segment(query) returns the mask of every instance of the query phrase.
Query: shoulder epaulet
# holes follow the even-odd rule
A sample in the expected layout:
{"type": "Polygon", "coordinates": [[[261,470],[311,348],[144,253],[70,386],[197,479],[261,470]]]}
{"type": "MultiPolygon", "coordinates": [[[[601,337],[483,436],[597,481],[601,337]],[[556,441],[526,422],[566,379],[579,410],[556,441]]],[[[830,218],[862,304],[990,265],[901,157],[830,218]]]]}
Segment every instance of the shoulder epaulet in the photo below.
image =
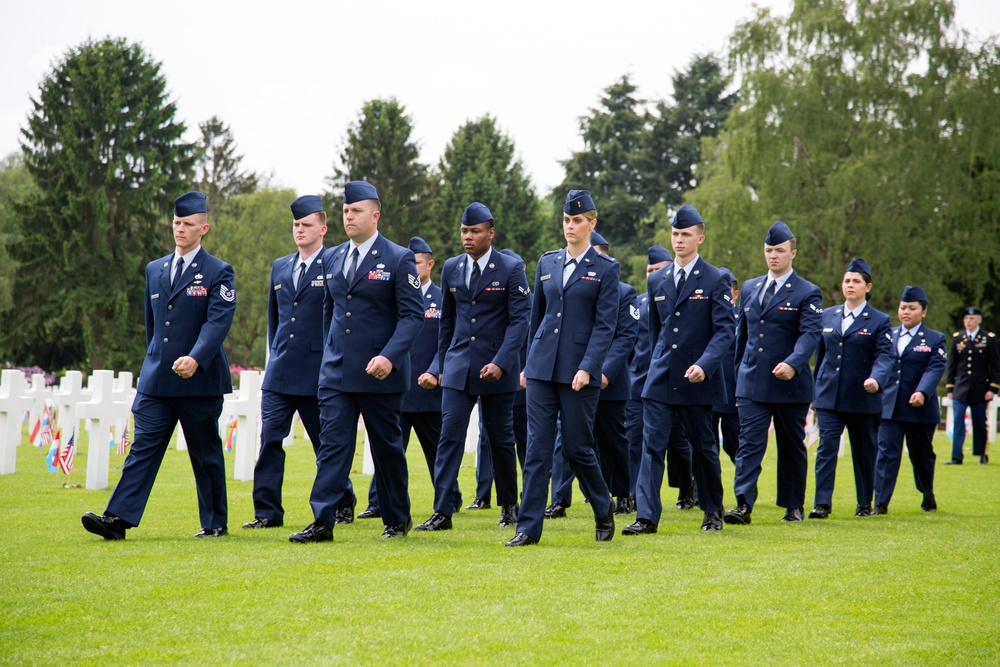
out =
{"type": "Polygon", "coordinates": [[[601,260],[613,263],[617,263],[617,260],[607,255],[601,254],[602,253],[597,253],[597,254],[600,259],[601,260]]]}
{"type": "Polygon", "coordinates": [[[555,249],[546,252],[542,255],[543,257],[549,255],[554,254],[560,252],[561,249],[555,249]]]}
{"type": "Polygon", "coordinates": [[[957,337],[961,334],[959,333],[961,332],[957,331],[953,333],[953,337],[957,337]]]}

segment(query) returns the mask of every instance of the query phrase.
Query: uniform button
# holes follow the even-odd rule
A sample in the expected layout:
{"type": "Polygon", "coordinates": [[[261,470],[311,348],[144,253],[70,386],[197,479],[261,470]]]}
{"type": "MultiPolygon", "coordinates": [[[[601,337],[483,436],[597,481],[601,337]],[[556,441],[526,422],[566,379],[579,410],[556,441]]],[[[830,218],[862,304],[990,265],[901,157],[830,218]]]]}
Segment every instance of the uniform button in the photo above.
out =
{"type": "Polygon", "coordinates": [[[352,298],[351,294],[347,295],[347,300],[351,300],[352,298]]]}
{"type": "Polygon", "coordinates": [[[168,311],[171,310],[172,310],[172,305],[168,305],[168,311]]]}
{"type": "Polygon", "coordinates": [[[843,346],[843,345],[842,341],[841,343],[838,344],[840,348],[841,347],[843,346]]]}
{"type": "MultiPolygon", "coordinates": [[[[297,307],[298,303],[297,301],[295,302],[293,302],[293,307],[297,307]]],[[[349,296],[348,298],[350,298],[349,296]]]]}
{"type": "Polygon", "coordinates": [[[837,359],[841,359],[841,355],[839,355],[838,354],[837,359]]]}
{"type": "Polygon", "coordinates": [[[563,299],[563,297],[560,296],[559,299],[561,302],[563,299]]]}
{"type": "Polygon", "coordinates": [[[761,340],[764,336],[765,335],[761,333],[760,335],[759,333],[759,338],[761,338],[761,340]]]}
{"type": "Polygon", "coordinates": [[[472,300],[471,303],[472,306],[476,305],[476,301],[474,300],[472,300]]]}
{"type": "Polygon", "coordinates": [[[837,368],[836,366],[835,371],[839,372],[839,370],[840,370],[838,366],[837,368]]]}
{"type": "Polygon", "coordinates": [[[293,317],[289,320],[293,323],[296,322],[296,318],[294,317],[293,317]]]}
{"type": "Polygon", "coordinates": [[[557,318],[560,318],[561,316],[561,312],[557,313],[557,318]]]}
{"type": "Polygon", "coordinates": [[[476,318],[471,318],[471,323],[474,324],[476,323],[476,318]]]}
{"type": "Polygon", "coordinates": [[[559,330],[557,327],[555,330],[554,328],[554,333],[557,334],[558,334],[559,330]]]}
{"type": "Polygon", "coordinates": [[[164,338],[163,341],[164,343],[168,343],[169,342],[169,338],[164,338]]]}
{"type": "Polygon", "coordinates": [[[762,318],[759,322],[760,324],[764,324],[765,323],[763,319],[762,318]]]}
{"type": "Polygon", "coordinates": [[[677,347],[677,345],[676,344],[672,344],[671,347],[671,349],[676,349],[677,347]]]}
{"type": "Polygon", "coordinates": [[[351,330],[346,328],[345,333],[349,335],[351,332],[351,330]]]}
{"type": "Polygon", "coordinates": [[[295,335],[294,333],[290,334],[289,337],[290,339],[294,339],[295,335]]]}
{"type": "Polygon", "coordinates": [[[351,312],[346,312],[346,317],[351,317],[351,312]]]}
{"type": "Polygon", "coordinates": [[[471,342],[474,342],[476,339],[475,335],[474,337],[473,335],[470,339],[471,342]]]}
{"type": "Polygon", "coordinates": [[[758,348],[758,352],[760,353],[764,351],[763,350],[762,348],[758,348]]]}
{"type": "Polygon", "coordinates": [[[674,328],[671,330],[675,333],[679,332],[678,331],[678,328],[674,328]]]}
{"type": "Polygon", "coordinates": [[[169,327],[170,326],[170,322],[168,320],[166,323],[165,321],[165,326],[169,327]]]}
{"type": "Polygon", "coordinates": [[[675,312],[674,315],[675,316],[679,317],[680,316],[680,312],[678,311],[679,312],[675,312]]]}

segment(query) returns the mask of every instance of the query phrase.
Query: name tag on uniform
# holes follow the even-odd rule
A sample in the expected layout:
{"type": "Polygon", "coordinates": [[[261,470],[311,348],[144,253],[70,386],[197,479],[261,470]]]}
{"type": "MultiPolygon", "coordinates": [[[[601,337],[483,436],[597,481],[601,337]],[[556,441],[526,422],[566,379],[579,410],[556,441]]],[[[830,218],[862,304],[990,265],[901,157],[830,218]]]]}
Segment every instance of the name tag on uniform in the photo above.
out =
{"type": "Polygon", "coordinates": [[[155,294],[151,294],[150,298],[151,300],[155,299],[158,299],[160,296],[159,292],[155,294]]]}
{"type": "Polygon", "coordinates": [[[540,277],[540,281],[543,281],[551,279],[551,274],[547,274],[540,277]]]}
{"type": "Polygon", "coordinates": [[[827,327],[823,329],[823,332],[826,333],[833,332],[833,328],[831,327],[827,327]]]}
{"type": "Polygon", "coordinates": [[[280,290],[282,287],[282,285],[281,284],[277,284],[273,286],[273,290],[276,291],[280,290]]]}
{"type": "Polygon", "coordinates": [[[655,302],[663,301],[665,300],[665,296],[655,296],[654,299],[655,302]]]}
{"type": "Polygon", "coordinates": [[[208,297],[208,291],[207,287],[203,286],[189,286],[186,290],[186,295],[189,297],[208,297]]]}
{"type": "Polygon", "coordinates": [[[448,291],[453,293],[457,291],[457,288],[455,287],[450,287],[448,291]]]}

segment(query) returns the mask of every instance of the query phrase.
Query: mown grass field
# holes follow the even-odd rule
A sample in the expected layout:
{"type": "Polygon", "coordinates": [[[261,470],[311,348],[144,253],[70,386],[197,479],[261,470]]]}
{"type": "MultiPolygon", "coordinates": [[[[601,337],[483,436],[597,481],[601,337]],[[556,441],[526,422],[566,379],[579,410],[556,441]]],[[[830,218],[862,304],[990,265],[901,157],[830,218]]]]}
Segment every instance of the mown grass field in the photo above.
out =
{"type": "MultiPolygon", "coordinates": [[[[63,476],[46,473],[43,450],[19,447],[17,474],[0,477],[0,501],[4,509],[0,577],[0,664],[148,665],[153,664],[234,665],[838,665],[997,665],[1000,654],[1000,459],[990,465],[941,466],[950,455],[945,436],[938,434],[937,514],[922,514],[906,458],[889,516],[854,519],[853,480],[849,459],[841,459],[833,518],[796,524],[780,524],[781,510],[773,505],[775,465],[773,447],[764,463],[760,499],[750,527],[727,527],[717,535],[699,532],[701,512],[673,510],[674,490],[664,489],[666,507],[659,534],[595,543],[592,514],[578,493],[568,518],[547,522],[541,545],[520,550],[501,547],[514,531],[498,527],[499,509],[457,514],[453,531],[382,541],[379,520],[337,527],[333,544],[296,545],[286,538],[312,521],[307,501],[314,468],[310,447],[302,441],[289,450],[285,491],[286,527],[248,532],[238,527],[252,518],[251,483],[229,480],[230,537],[213,540],[192,539],[199,528],[194,485],[186,452],[168,451],[142,524],[123,542],[106,542],[82,530],[80,514],[103,509],[111,492],[62,488],[63,476]]],[[[409,454],[414,521],[418,523],[431,514],[432,489],[417,443],[409,454]]],[[[474,469],[467,464],[460,479],[467,503],[473,497],[474,469]]],[[[84,481],[86,453],[78,454],[73,481],[84,481]]],[[[733,470],[727,459],[722,466],[729,505],[733,470]]],[[[369,477],[357,474],[354,478],[363,505],[369,477]]],[[[120,475],[121,457],[112,457],[112,485],[120,475]]]]}

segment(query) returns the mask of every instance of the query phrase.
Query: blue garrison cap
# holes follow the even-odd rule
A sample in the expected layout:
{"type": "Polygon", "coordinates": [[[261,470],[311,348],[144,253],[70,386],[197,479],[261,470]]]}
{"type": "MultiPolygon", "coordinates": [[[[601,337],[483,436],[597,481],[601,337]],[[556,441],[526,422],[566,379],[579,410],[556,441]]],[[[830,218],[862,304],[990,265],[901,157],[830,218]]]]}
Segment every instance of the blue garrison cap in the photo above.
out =
{"type": "Polygon", "coordinates": [[[175,201],[174,213],[175,217],[181,218],[200,213],[207,213],[207,202],[206,195],[198,191],[189,191],[178,197],[175,201]]]}
{"type": "Polygon", "coordinates": [[[871,276],[871,270],[866,260],[862,258],[852,258],[851,262],[845,270],[845,273],[862,273],[871,276]]]}
{"type": "Polygon", "coordinates": [[[380,201],[376,188],[371,184],[365,181],[351,181],[345,184],[344,197],[344,204],[350,204],[365,200],[376,200],[380,201]]]}
{"type": "Polygon", "coordinates": [[[789,228],[784,222],[776,221],[770,227],[765,238],[764,243],[772,246],[777,245],[794,238],[794,236],[789,228]]]}
{"type": "Polygon", "coordinates": [[[725,267],[720,267],[719,270],[722,275],[726,280],[728,284],[732,285],[730,284],[737,282],[735,277],[731,270],[725,267]]]}
{"type": "Polygon", "coordinates": [[[655,245],[648,248],[647,255],[648,253],[648,265],[651,265],[666,261],[672,261],[672,256],[669,250],[662,246],[658,245],[655,245]]]}
{"type": "Polygon", "coordinates": [[[411,238],[408,245],[408,249],[415,253],[423,253],[434,254],[428,243],[423,238],[416,236],[411,238]]]}
{"type": "Polygon", "coordinates": [[[461,224],[464,226],[471,226],[494,220],[493,216],[489,209],[483,204],[479,202],[474,202],[467,206],[462,215],[461,224]]]}
{"type": "Polygon", "coordinates": [[[567,196],[564,206],[564,213],[572,215],[580,214],[587,211],[596,210],[596,207],[590,193],[586,190],[570,190],[567,196]]]}
{"type": "Polygon", "coordinates": [[[697,210],[689,204],[684,204],[676,213],[671,226],[676,229],[685,229],[699,224],[703,224],[703,220],[697,210]]]}
{"type": "Polygon", "coordinates": [[[926,294],[921,286],[911,286],[907,285],[904,289],[900,299],[901,302],[916,302],[920,301],[924,302],[928,301],[926,294]]]}
{"type": "Polygon", "coordinates": [[[294,220],[299,220],[307,216],[324,210],[320,197],[315,195],[305,195],[296,199],[290,206],[294,220]]]}
{"type": "Polygon", "coordinates": [[[516,260],[521,264],[526,264],[521,256],[511,249],[507,248],[500,251],[500,253],[508,256],[516,260]]]}
{"type": "Polygon", "coordinates": [[[591,246],[602,245],[610,245],[606,239],[600,234],[597,231],[593,230],[591,232],[591,246]]]}
{"type": "Polygon", "coordinates": [[[963,310],[963,316],[973,315],[977,315],[982,316],[982,311],[979,307],[971,306],[963,310]]]}

